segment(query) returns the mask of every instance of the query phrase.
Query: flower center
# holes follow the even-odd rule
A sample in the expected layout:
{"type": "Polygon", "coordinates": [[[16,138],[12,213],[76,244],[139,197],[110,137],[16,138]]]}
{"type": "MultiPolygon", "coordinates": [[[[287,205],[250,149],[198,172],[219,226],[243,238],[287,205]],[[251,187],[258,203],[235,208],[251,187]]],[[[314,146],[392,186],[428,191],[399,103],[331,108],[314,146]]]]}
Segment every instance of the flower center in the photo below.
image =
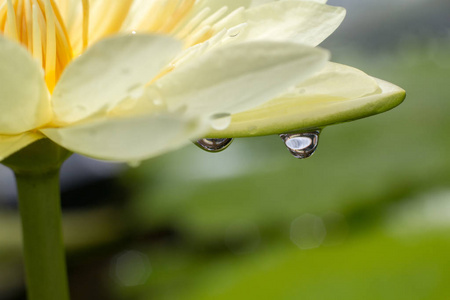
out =
{"type": "MultiPolygon", "coordinates": [[[[68,33],[62,17],[54,0],[6,0],[0,8],[0,32],[6,36],[24,45],[32,55],[41,65],[45,72],[45,80],[50,91],[52,91],[63,70],[73,58],[73,53],[68,33]]],[[[83,24],[82,28],[83,42],[84,47],[87,47],[88,37],[89,4],[87,0],[81,0],[83,5],[83,24]]]]}
{"type": "Polygon", "coordinates": [[[73,58],[81,54],[92,43],[106,36],[120,32],[155,33],[170,35],[182,41],[186,50],[161,72],[161,77],[186,60],[212,48],[237,35],[244,24],[234,24],[229,28],[229,21],[242,11],[242,7],[231,11],[228,7],[209,8],[202,0],[167,0],[119,1],[112,3],[108,0],[0,0],[0,33],[22,44],[27,49],[43,68],[48,89],[52,92],[63,71],[73,58]]]}

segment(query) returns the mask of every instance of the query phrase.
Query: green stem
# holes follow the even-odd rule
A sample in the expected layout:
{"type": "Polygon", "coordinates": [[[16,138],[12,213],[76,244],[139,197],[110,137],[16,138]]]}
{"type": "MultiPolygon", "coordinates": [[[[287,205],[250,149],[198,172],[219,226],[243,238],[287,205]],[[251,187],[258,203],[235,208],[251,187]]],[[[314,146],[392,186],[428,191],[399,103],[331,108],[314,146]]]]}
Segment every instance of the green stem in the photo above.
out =
{"type": "Polygon", "coordinates": [[[59,171],[58,169],[40,173],[26,173],[16,172],[16,176],[19,198],[19,207],[21,216],[22,224],[24,255],[28,293],[28,300],[69,300],[69,293],[66,268],[62,228],[59,183],[59,171]]]}

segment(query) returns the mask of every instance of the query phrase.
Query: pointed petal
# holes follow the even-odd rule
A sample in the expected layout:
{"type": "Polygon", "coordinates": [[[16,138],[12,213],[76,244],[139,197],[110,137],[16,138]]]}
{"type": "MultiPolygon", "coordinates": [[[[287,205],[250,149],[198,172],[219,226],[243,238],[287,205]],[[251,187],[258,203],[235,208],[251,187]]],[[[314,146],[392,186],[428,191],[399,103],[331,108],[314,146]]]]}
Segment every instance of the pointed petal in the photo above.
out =
{"type": "Polygon", "coordinates": [[[311,1],[280,1],[269,3],[251,8],[234,17],[224,24],[224,27],[229,28],[245,22],[247,25],[239,35],[228,41],[233,42],[256,40],[290,41],[315,46],[319,44],[335,31],[345,17],[345,8],[331,6],[311,1]]]}
{"type": "MultiPolygon", "coordinates": [[[[275,1],[273,0],[252,0],[251,6],[256,6],[265,4],[270,3],[275,1]]],[[[326,0],[289,0],[292,1],[308,1],[320,3],[324,4],[328,1],[326,0]]],[[[288,0],[277,0],[280,1],[290,1],[288,0]]]]}
{"type": "Polygon", "coordinates": [[[362,72],[352,68],[338,65],[334,72],[328,74],[322,73],[296,87],[296,89],[261,106],[249,111],[234,115],[231,124],[226,130],[210,132],[206,137],[237,137],[270,135],[321,127],[362,118],[386,111],[400,104],[405,97],[405,91],[390,83],[370,77],[362,72]],[[318,80],[323,77],[323,81],[318,80]]]}
{"type": "Polygon", "coordinates": [[[288,88],[310,76],[323,67],[328,57],[328,52],[323,50],[293,43],[265,42],[261,41],[234,45],[219,48],[180,66],[156,82],[163,97],[166,101],[170,110],[185,109],[187,115],[227,113],[235,113],[252,108],[279,95],[288,88]]]}
{"type": "Polygon", "coordinates": [[[0,123],[0,134],[18,134],[41,126],[49,121],[51,117],[51,109],[46,85],[43,78],[43,74],[42,70],[27,51],[20,45],[12,41],[0,36],[0,110],[1,114],[0,123]]]}
{"type": "Polygon", "coordinates": [[[181,147],[189,143],[191,139],[199,138],[205,131],[205,127],[201,121],[194,119],[188,119],[178,115],[155,115],[116,119],[104,119],[96,121],[64,128],[57,128],[43,129],[42,132],[53,141],[71,151],[95,158],[116,161],[137,161],[149,158],[181,147]]]}
{"type": "Polygon", "coordinates": [[[26,132],[22,134],[16,135],[0,135],[0,162],[9,156],[23,148],[36,141],[44,137],[41,133],[26,132]]]}
{"type": "Polygon", "coordinates": [[[182,49],[179,42],[166,36],[146,35],[130,35],[105,39],[90,47],[86,53],[81,56],[66,68],[53,93],[53,105],[58,124],[67,124],[76,122],[91,116],[104,114],[120,102],[132,96],[160,72],[163,67],[182,49]]]}

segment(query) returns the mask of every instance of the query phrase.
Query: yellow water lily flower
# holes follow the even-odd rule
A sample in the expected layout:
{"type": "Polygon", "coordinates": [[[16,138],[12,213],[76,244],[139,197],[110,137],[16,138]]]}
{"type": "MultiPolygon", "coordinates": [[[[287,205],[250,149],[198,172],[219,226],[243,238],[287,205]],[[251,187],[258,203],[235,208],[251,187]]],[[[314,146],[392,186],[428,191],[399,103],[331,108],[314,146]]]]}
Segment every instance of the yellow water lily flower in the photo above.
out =
{"type": "Polygon", "coordinates": [[[0,7],[0,161],[37,140],[46,137],[69,150],[97,158],[122,161],[140,160],[177,148],[202,135],[245,136],[251,128],[251,134],[267,134],[323,124],[324,119],[334,122],[374,114],[374,109],[359,109],[365,105],[378,106],[376,112],[393,107],[398,101],[383,102],[386,93],[381,84],[363,73],[345,66],[327,65],[328,52],[315,47],[338,27],[345,14],[345,9],[326,5],[323,1],[152,0],[2,0],[0,7]],[[356,89],[345,79],[350,77],[365,85],[356,89]],[[231,124],[225,131],[228,115],[234,115],[231,124]],[[373,102],[358,101],[370,95],[373,102]],[[211,131],[211,124],[222,131],[211,131]],[[266,119],[269,123],[259,124],[260,119],[266,119]],[[292,114],[284,116],[287,109],[292,114]]]}

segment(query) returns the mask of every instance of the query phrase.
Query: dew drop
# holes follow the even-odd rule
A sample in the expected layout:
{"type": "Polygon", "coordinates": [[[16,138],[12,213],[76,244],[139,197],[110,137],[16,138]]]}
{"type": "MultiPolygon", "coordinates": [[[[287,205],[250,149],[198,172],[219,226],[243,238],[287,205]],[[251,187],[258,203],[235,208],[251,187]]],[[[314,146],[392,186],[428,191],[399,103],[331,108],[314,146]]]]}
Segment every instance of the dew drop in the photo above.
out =
{"type": "Polygon", "coordinates": [[[154,105],[157,106],[161,106],[165,103],[164,102],[162,98],[156,98],[152,100],[154,105]]]}
{"type": "Polygon", "coordinates": [[[240,28],[231,28],[228,32],[229,37],[234,37],[238,36],[240,32],[240,28]]]}
{"type": "Polygon", "coordinates": [[[212,139],[208,139],[204,138],[206,139],[200,139],[195,142],[195,146],[196,145],[200,148],[208,152],[220,152],[226,149],[232,143],[233,139],[231,138],[212,139]]]}
{"type": "Polygon", "coordinates": [[[157,86],[151,86],[145,89],[147,90],[145,91],[146,95],[147,98],[150,99],[154,106],[160,107],[164,106],[165,102],[160,90],[157,86]]]}
{"type": "Polygon", "coordinates": [[[127,92],[128,92],[129,97],[133,99],[138,99],[142,97],[144,93],[145,90],[143,85],[138,84],[129,88],[127,92]]]}
{"type": "Polygon", "coordinates": [[[216,114],[211,117],[211,125],[213,129],[218,130],[223,130],[225,129],[230,125],[231,121],[231,114],[227,113],[218,113],[220,114],[216,114]]]}
{"type": "Polygon", "coordinates": [[[241,23],[243,24],[240,24],[231,28],[227,31],[228,36],[232,38],[235,37],[236,37],[241,33],[242,29],[246,27],[249,24],[245,23],[241,23]]]}
{"type": "Polygon", "coordinates": [[[317,131],[303,133],[287,134],[281,134],[280,136],[284,141],[286,146],[293,156],[297,158],[302,159],[307,158],[314,154],[317,149],[320,131],[316,130],[317,131]]]}
{"type": "Polygon", "coordinates": [[[142,161],[129,161],[131,162],[127,162],[128,166],[133,167],[131,168],[136,168],[140,166],[142,163],[142,161]]]}
{"type": "Polygon", "coordinates": [[[253,134],[257,133],[258,129],[258,127],[256,126],[249,126],[247,129],[247,130],[249,134],[253,134]]]}

